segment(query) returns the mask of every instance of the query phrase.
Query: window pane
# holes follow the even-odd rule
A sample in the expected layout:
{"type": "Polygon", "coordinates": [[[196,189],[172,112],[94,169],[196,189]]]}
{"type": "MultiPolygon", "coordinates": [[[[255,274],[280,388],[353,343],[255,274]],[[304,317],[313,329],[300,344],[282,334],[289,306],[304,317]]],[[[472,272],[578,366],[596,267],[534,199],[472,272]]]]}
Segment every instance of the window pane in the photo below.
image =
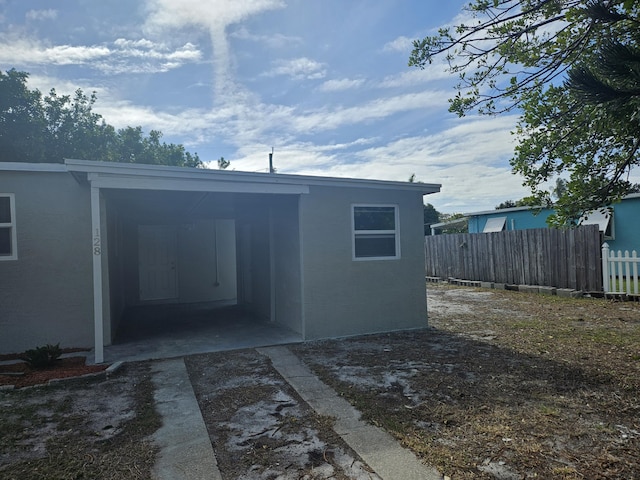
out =
{"type": "Polygon", "coordinates": [[[6,196],[0,196],[0,223],[11,223],[12,219],[11,220],[10,197],[6,196]]]}
{"type": "Polygon", "coordinates": [[[11,228],[0,228],[0,256],[7,256],[11,255],[12,251],[11,238],[11,228]]]}
{"type": "Polygon", "coordinates": [[[375,257],[396,257],[396,243],[395,234],[375,234],[373,235],[356,235],[355,240],[355,254],[356,258],[375,257]]]}
{"type": "Polygon", "coordinates": [[[395,230],[395,207],[354,207],[354,224],[355,230],[395,230]]]}

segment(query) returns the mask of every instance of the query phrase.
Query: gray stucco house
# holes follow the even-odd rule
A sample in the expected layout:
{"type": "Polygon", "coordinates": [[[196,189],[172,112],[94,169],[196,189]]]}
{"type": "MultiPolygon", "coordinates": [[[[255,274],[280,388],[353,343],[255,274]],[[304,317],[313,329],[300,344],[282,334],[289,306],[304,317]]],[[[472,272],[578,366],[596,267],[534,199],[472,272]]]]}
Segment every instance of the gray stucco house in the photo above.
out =
{"type": "Polygon", "coordinates": [[[0,163],[0,353],[18,352],[48,343],[59,343],[64,347],[92,347],[97,362],[103,361],[103,347],[112,343],[126,308],[167,303],[187,304],[204,302],[238,304],[259,318],[293,330],[304,340],[426,327],[426,304],[424,282],[423,195],[438,192],[440,185],[228,171],[68,160],[63,164],[0,163]]]}

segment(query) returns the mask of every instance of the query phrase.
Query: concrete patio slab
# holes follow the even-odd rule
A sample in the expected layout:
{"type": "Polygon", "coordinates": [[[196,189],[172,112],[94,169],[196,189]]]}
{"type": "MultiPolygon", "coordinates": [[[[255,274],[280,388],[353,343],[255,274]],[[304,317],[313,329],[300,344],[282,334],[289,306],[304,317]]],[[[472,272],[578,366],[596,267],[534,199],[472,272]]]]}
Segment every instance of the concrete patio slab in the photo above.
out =
{"type": "MultiPolygon", "coordinates": [[[[262,321],[238,308],[184,310],[179,308],[168,306],[164,308],[155,307],[143,310],[142,314],[131,315],[122,322],[128,322],[120,329],[116,344],[104,347],[104,362],[109,363],[116,361],[136,361],[182,357],[187,355],[300,342],[302,338],[298,333],[273,323],[262,321]]],[[[92,363],[92,356],[87,360],[92,363]]]]}

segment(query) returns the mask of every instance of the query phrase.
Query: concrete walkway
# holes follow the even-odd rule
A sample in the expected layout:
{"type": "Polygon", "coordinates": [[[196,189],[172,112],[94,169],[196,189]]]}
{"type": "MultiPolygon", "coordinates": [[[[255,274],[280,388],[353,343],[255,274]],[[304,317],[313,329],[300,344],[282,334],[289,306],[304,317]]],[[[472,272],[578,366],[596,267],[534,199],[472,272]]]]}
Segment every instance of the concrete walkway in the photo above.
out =
{"type": "Polygon", "coordinates": [[[389,434],[374,426],[360,420],[360,414],[356,409],[320,380],[287,348],[283,346],[256,348],[259,353],[269,357],[273,365],[284,378],[318,414],[336,417],[334,429],[353,450],[384,480],[439,480],[443,478],[438,471],[422,464],[412,452],[401,447],[389,434]]]}
{"type": "MultiPolygon", "coordinates": [[[[401,447],[390,435],[378,428],[362,421],[359,412],[320,380],[285,346],[256,348],[259,353],[269,357],[274,367],[284,378],[318,414],[335,417],[335,430],[352,449],[384,480],[440,480],[444,478],[434,469],[423,465],[412,452],[401,447]]],[[[156,388],[155,399],[158,410],[163,418],[163,426],[154,434],[153,441],[161,449],[153,473],[154,480],[222,480],[210,439],[182,358],[153,362],[153,381],[156,388]]]]}
{"type": "Polygon", "coordinates": [[[222,480],[208,433],[182,358],[153,362],[153,380],[156,390],[154,395],[157,408],[163,419],[163,425],[153,436],[154,443],[161,449],[153,473],[153,479],[158,480],[222,480]]]}

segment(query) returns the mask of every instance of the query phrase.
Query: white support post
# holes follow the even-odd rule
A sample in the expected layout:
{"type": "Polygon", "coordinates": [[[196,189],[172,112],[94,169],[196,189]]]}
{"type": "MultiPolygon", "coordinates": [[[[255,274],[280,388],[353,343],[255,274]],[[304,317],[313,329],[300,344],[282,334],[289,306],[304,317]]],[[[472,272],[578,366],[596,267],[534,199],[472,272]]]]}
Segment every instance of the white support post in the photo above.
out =
{"type": "Polygon", "coordinates": [[[100,188],[91,186],[91,207],[92,229],[92,245],[91,247],[93,259],[93,280],[94,314],[94,343],[95,363],[103,363],[104,359],[103,306],[102,277],[102,252],[101,229],[100,202],[100,188]]]}
{"type": "Polygon", "coordinates": [[[631,273],[630,268],[630,258],[629,251],[625,250],[624,254],[625,268],[625,291],[628,295],[629,294],[631,293],[631,282],[632,280],[630,274],[631,273]]]}
{"type": "Polygon", "coordinates": [[[602,265],[603,285],[603,289],[606,294],[610,291],[610,287],[609,258],[609,245],[605,242],[602,247],[602,265]]]}

